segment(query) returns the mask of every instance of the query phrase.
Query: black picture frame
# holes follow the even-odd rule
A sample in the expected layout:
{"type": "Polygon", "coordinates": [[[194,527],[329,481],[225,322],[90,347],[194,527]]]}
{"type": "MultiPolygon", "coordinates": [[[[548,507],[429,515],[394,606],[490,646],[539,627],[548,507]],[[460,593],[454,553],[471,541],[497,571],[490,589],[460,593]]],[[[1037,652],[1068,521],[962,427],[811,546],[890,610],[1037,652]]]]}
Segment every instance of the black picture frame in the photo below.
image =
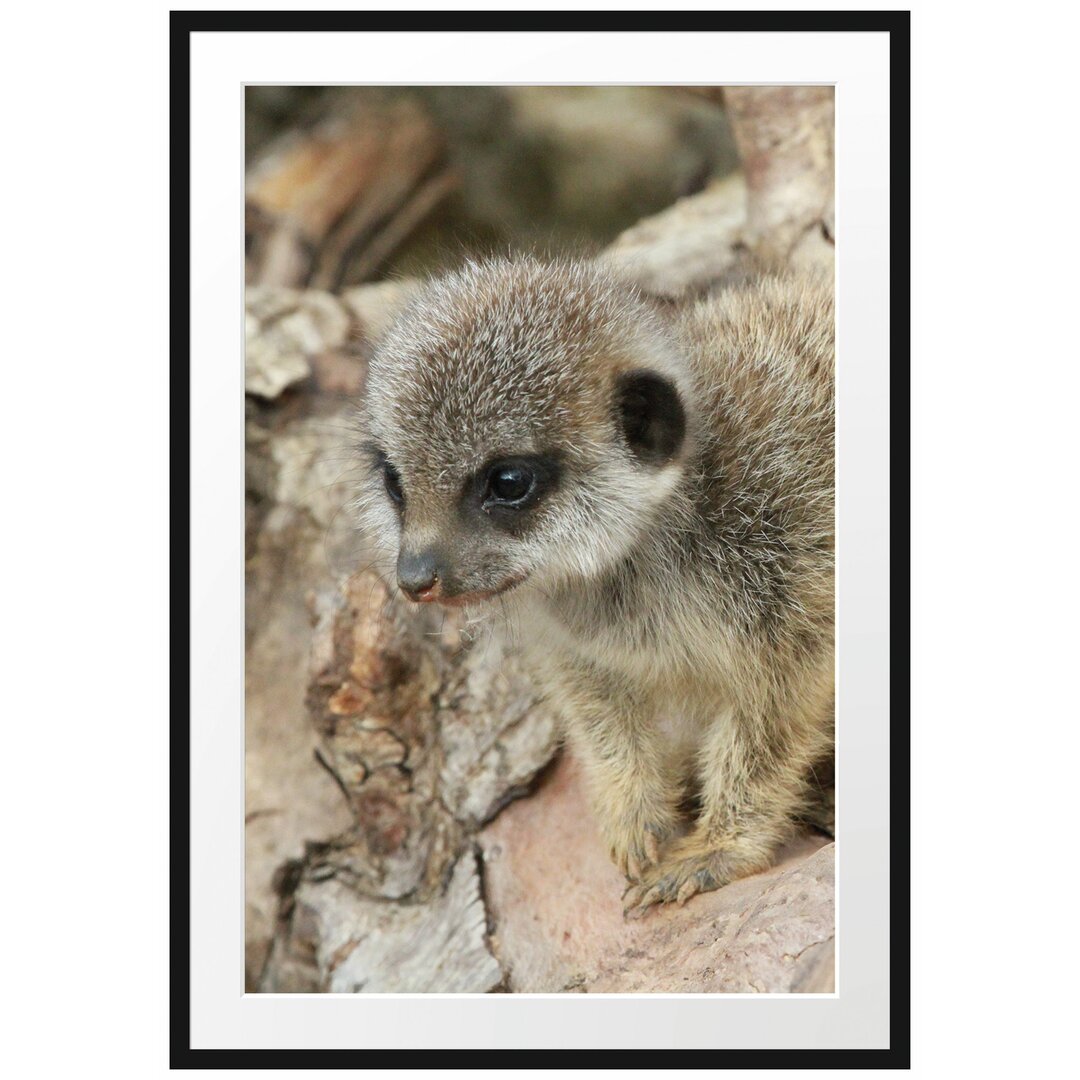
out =
{"type": "MultiPolygon", "coordinates": [[[[174,11],[170,13],[170,439],[171,537],[171,729],[170,729],[170,1068],[370,1068],[370,1058],[361,1061],[356,1050],[193,1049],[190,1044],[190,35],[195,32],[261,31],[608,31],[662,33],[670,31],[888,33],[890,55],[890,228],[891,628],[890,820],[890,1046],[887,1049],[726,1049],[710,1068],[910,1069],[910,11],[649,12],[174,11]]],[[[570,1067],[623,1069],[701,1067],[701,1051],[533,1050],[524,1062],[511,1051],[411,1050],[392,1060],[382,1053],[379,1067],[469,1069],[570,1067]]]]}

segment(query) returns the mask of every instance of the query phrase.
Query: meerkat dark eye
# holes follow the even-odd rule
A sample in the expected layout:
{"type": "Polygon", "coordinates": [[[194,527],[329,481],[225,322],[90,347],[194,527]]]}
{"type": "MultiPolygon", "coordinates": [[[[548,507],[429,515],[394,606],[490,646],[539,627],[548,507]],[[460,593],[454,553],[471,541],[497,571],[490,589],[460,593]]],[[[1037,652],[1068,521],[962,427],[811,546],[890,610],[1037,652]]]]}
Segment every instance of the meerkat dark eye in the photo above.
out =
{"type": "Polygon", "coordinates": [[[382,467],[385,489],[392,502],[399,506],[404,504],[404,496],[399,473],[385,458],[382,463],[382,467]]]}
{"type": "Polygon", "coordinates": [[[489,471],[487,486],[488,500],[510,505],[521,503],[532,491],[535,481],[535,475],[529,467],[519,463],[509,463],[496,466],[489,471]]]}
{"type": "Polygon", "coordinates": [[[480,508],[498,524],[512,530],[524,526],[523,512],[533,509],[558,483],[560,472],[559,462],[553,455],[537,454],[526,456],[494,460],[478,471],[466,489],[466,497],[473,506],[473,499],[478,501],[480,508]]]}

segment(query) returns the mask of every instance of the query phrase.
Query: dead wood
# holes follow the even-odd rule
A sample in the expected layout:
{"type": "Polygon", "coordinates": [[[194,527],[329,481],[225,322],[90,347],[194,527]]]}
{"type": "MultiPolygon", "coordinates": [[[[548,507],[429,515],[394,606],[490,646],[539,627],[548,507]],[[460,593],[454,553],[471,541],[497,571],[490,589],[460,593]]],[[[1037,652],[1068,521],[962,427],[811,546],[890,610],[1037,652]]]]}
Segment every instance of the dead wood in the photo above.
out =
{"type": "Polygon", "coordinates": [[[407,610],[374,573],[350,576],[339,591],[314,596],[315,622],[308,710],[319,736],[318,756],[347,800],[355,824],[329,843],[311,847],[283,892],[289,911],[261,979],[263,990],[296,985],[299,955],[310,958],[308,976],[314,989],[489,990],[502,981],[502,972],[486,945],[486,919],[471,836],[513,797],[524,792],[556,751],[555,717],[543,704],[513,651],[484,626],[470,627],[442,612],[407,610]]]}
{"type": "Polygon", "coordinates": [[[772,265],[821,260],[833,243],[834,141],[834,88],[827,86],[725,87],[724,98],[740,153],[747,191],[747,218],[742,235],[743,242],[761,262],[772,265]]]}
{"type": "Polygon", "coordinates": [[[246,186],[248,246],[247,273],[249,284],[338,289],[348,280],[367,281],[408,235],[454,187],[455,179],[445,164],[443,139],[420,106],[406,99],[388,103],[367,100],[348,115],[327,117],[309,131],[287,133],[272,144],[249,169],[246,186]]]}

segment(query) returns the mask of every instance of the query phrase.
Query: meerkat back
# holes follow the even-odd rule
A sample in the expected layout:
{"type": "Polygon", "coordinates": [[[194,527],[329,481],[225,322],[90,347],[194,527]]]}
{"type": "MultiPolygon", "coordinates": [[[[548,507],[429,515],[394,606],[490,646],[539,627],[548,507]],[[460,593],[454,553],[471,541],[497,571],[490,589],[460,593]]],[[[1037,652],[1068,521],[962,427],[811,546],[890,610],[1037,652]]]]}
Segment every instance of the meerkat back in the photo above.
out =
{"type": "MultiPolygon", "coordinates": [[[[676,314],[674,331],[690,371],[696,435],[681,493],[692,509],[681,514],[666,546],[684,565],[667,579],[671,628],[696,641],[686,652],[698,659],[699,707],[712,696],[715,705],[700,727],[691,771],[679,778],[701,806],[688,834],[674,839],[670,802],[653,799],[647,820],[607,804],[615,855],[636,885],[625,898],[628,911],[638,913],[656,903],[686,898],[767,866],[776,849],[802,820],[831,827],[831,791],[826,790],[833,748],[834,498],[834,363],[832,282],[817,275],[764,276],[699,302],[676,314]],[[684,615],[703,600],[709,615],[693,620],[684,615]]],[[[644,783],[631,798],[648,804],[644,783]]],[[[657,786],[671,786],[671,774],[657,786]]]]}
{"type": "Polygon", "coordinates": [[[770,599],[796,601],[783,613],[792,619],[788,632],[819,632],[831,638],[833,613],[834,481],[834,344],[832,283],[822,274],[764,276],[693,305],[677,316],[677,333],[693,374],[697,404],[703,415],[700,470],[703,476],[701,513],[728,552],[744,555],[747,566],[759,559],[759,569],[782,563],[784,588],[763,588],[745,600],[768,623],[770,599]]]}

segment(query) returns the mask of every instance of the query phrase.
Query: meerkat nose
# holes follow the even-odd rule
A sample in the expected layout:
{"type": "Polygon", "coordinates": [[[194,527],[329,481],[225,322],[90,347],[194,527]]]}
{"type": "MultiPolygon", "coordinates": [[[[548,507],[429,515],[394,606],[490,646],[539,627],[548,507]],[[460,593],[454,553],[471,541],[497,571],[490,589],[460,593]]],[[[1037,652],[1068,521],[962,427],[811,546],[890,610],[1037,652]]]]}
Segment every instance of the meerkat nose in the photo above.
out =
{"type": "Polygon", "coordinates": [[[399,587],[413,600],[423,602],[437,599],[440,592],[436,559],[434,552],[429,550],[417,553],[400,552],[397,564],[397,578],[399,587]]]}

